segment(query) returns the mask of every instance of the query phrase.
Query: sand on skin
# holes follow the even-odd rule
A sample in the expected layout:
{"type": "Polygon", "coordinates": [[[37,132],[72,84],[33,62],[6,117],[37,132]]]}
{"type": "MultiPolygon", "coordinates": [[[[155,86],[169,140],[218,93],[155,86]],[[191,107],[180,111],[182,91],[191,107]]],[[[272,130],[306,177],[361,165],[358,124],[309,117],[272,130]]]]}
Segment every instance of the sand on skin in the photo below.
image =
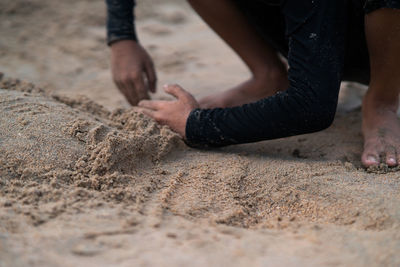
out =
{"type": "MultiPolygon", "coordinates": [[[[21,7],[21,1],[16,1],[0,14],[8,20],[0,28],[4,37],[0,43],[7,53],[0,55],[0,65],[5,74],[14,74],[41,85],[45,89],[4,76],[0,81],[0,164],[0,265],[9,266],[40,265],[79,265],[202,266],[338,266],[396,266],[400,264],[399,250],[400,246],[400,176],[399,172],[369,173],[362,169],[359,162],[362,147],[359,110],[338,115],[333,126],[326,131],[316,134],[207,151],[186,148],[175,134],[132,109],[118,109],[126,105],[125,100],[112,89],[105,56],[107,52],[99,33],[103,17],[101,4],[94,1],[78,1],[78,7],[93,7],[85,20],[76,9],[49,1],[35,4],[27,11],[21,7]],[[57,16],[68,14],[72,24],[53,23],[50,31],[39,37],[28,32],[30,27],[21,23],[21,17],[34,20],[52,9],[57,16]],[[50,57],[66,59],[64,66],[43,59],[43,49],[48,49],[50,57]],[[13,29],[26,29],[13,36],[7,26],[13,29]],[[79,91],[95,101],[75,96],[79,91]],[[54,34],[61,29],[65,30],[65,37],[54,34]],[[13,44],[26,43],[25,50],[13,44]],[[70,38],[67,44],[63,38],[70,38]]],[[[197,97],[214,86],[223,89],[247,75],[245,69],[237,64],[237,59],[206,31],[206,27],[175,0],[154,10],[143,4],[139,14],[142,41],[154,55],[161,81],[182,81],[197,97]],[[191,30],[193,39],[173,33],[178,28],[184,33],[191,30]],[[208,49],[200,49],[209,38],[208,49]],[[162,47],[158,40],[166,40],[162,47]],[[180,45],[176,40],[187,41],[180,45]]],[[[159,92],[155,98],[165,98],[159,92]]],[[[46,23],[45,18],[35,23],[46,23]]]]}

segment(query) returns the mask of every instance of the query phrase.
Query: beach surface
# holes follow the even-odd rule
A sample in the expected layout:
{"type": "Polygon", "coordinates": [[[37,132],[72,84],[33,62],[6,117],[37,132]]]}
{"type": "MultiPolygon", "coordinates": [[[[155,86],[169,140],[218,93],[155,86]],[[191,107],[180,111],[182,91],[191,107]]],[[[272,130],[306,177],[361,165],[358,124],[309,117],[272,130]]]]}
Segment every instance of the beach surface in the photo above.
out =
{"type": "MultiPolygon", "coordinates": [[[[105,5],[103,1],[86,0],[56,1],[16,1],[0,2],[0,140],[0,266],[400,266],[400,168],[363,169],[360,162],[362,146],[360,102],[366,88],[355,84],[343,84],[337,116],[331,128],[318,133],[276,140],[209,150],[189,149],[174,132],[132,109],[112,83],[109,64],[110,53],[105,40],[105,5]]],[[[137,26],[141,43],[152,56],[158,72],[159,88],[165,83],[178,83],[198,98],[233,86],[249,77],[249,73],[237,57],[201,20],[184,1],[138,0],[137,26]]],[[[161,89],[152,99],[171,99],[161,89]]]]}

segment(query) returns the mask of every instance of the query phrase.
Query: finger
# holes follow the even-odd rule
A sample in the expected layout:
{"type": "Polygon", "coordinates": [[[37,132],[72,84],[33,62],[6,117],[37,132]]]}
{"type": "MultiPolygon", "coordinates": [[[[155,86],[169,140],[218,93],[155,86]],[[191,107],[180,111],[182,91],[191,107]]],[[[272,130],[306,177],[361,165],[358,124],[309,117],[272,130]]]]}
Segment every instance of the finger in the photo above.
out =
{"type": "Polygon", "coordinates": [[[175,85],[165,85],[164,88],[165,92],[172,95],[178,99],[186,99],[191,95],[182,88],[178,85],[174,84],[175,85]]]}
{"type": "Polygon", "coordinates": [[[120,82],[120,89],[126,98],[129,103],[133,106],[137,105],[138,99],[134,89],[128,80],[124,81],[126,82],[120,82]]]}
{"type": "Polygon", "coordinates": [[[148,94],[146,85],[145,85],[143,73],[142,73],[137,77],[135,78],[133,82],[136,89],[135,91],[136,91],[138,98],[138,102],[144,99],[148,99],[150,98],[148,94]]]}
{"type": "Polygon", "coordinates": [[[121,84],[118,80],[114,80],[114,82],[117,88],[122,92],[123,92],[123,89],[121,84]]]}
{"type": "Polygon", "coordinates": [[[122,82],[123,81],[119,81],[115,80],[115,83],[120,92],[124,95],[127,100],[129,96],[127,93],[127,90],[122,82]]]}
{"type": "Polygon", "coordinates": [[[150,109],[144,108],[140,108],[142,107],[136,109],[137,111],[142,113],[154,119],[155,115],[155,111],[150,109]]]}
{"type": "Polygon", "coordinates": [[[153,62],[152,61],[148,61],[145,65],[145,71],[148,83],[149,90],[153,93],[157,92],[156,91],[156,87],[157,79],[156,73],[153,62]]]}
{"type": "Polygon", "coordinates": [[[146,115],[150,117],[156,121],[158,123],[162,125],[165,124],[165,119],[164,121],[162,114],[161,116],[160,112],[145,108],[138,108],[138,111],[141,112],[146,115]]]}
{"type": "Polygon", "coordinates": [[[139,107],[145,108],[153,110],[158,110],[162,109],[162,106],[165,105],[165,101],[155,101],[143,100],[139,102],[139,107]]]}

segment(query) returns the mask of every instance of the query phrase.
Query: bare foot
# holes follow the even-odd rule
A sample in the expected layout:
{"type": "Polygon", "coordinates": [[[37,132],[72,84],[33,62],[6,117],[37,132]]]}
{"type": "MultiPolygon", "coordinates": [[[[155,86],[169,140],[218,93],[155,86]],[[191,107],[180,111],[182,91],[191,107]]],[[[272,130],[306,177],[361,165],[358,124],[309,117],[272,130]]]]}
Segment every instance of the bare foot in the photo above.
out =
{"type": "Polygon", "coordinates": [[[392,101],[396,103],[387,104],[370,94],[367,93],[363,102],[363,121],[362,130],[364,138],[364,151],[362,157],[362,162],[365,167],[376,166],[382,163],[384,163],[391,167],[396,166],[400,164],[400,121],[397,115],[398,101],[392,101]]]}
{"type": "Polygon", "coordinates": [[[268,74],[264,75],[255,76],[249,80],[229,90],[211,95],[200,99],[199,102],[201,108],[221,108],[239,106],[259,100],[266,97],[271,96],[280,91],[286,90],[288,86],[287,73],[286,69],[282,69],[274,72],[269,72],[268,74]]]}

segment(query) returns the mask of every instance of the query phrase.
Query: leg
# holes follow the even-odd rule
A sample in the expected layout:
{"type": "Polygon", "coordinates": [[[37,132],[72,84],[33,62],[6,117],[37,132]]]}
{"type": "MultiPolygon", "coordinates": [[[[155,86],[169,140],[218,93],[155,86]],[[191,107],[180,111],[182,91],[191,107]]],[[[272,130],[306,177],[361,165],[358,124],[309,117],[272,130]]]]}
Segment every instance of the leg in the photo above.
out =
{"type": "Polygon", "coordinates": [[[395,166],[400,164],[400,122],[396,113],[399,106],[400,82],[400,10],[390,9],[379,9],[367,15],[365,19],[365,27],[371,66],[371,79],[369,89],[363,101],[363,121],[362,130],[364,137],[364,151],[362,157],[363,164],[367,167],[384,163],[390,166],[395,166]]]}
{"type": "Polygon", "coordinates": [[[199,101],[202,108],[228,107],[237,106],[258,100],[274,94],[278,91],[286,89],[288,85],[286,67],[279,57],[277,52],[260,36],[254,27],[247,19],[243,13],[233,0],[222,0],[218,1],[208,0],[189,0],[190,3],[198,13],[210,26],[215,31],[226,41],[241,58],[249,68],[253,77],[249,80],[241,84],[234,88],[219,94],[212,95],[199,101]]]}

